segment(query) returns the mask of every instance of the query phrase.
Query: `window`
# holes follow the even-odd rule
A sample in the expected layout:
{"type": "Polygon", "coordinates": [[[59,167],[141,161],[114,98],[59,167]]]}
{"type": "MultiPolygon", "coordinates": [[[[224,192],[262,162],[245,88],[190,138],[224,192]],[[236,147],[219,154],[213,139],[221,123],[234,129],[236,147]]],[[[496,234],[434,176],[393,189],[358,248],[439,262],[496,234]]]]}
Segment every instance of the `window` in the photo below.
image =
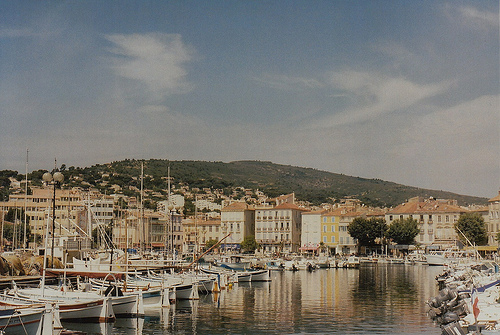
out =
{"type": "Polygon", "coordinates": [[[334,232],[335,232],[335,226],[332,225],[331,227],[331,231],[334,232]]]}
{"type": "Polygon", "coordinates": [[[327,222],[327,218],[325,217],[323,217],[323,222],[326,223],[327,222]]]}
{"type": "Polygon", "coordinates": [[[332,236],[331,238],[331,242],[334,243],[335,243],[335,236],[332,236]]]}
{"type": "Polygon", "coordinates": [[[325,224],[323,227],[323,232],[327,233],[325,232],[327,232],[327,227],[325,224]]]}
{"type": "Polygon", "coordinates": [[[326,243],[327,243],[327,238],[325,235],[323,238],[323,242],[326,243]]]}

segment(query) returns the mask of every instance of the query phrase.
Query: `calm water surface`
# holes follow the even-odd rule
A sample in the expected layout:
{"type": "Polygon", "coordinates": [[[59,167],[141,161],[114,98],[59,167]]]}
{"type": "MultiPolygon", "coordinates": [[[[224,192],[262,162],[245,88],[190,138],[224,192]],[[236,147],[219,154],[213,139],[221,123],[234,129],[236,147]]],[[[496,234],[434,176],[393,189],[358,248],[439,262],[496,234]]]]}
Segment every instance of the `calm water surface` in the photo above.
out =
{"type": "Polygon", "coordinates": [[[272,281],[267,283],[242,283],[234,285],[231,290],[200,297],[200,301],[185,301],[161,310],[148,311],[144,319],[120,319],[111,325],[73,324],[63,324],[66,328],[85,331],[89,334],[123,335],[138,334],[316,334],[441,334],[440,329],[434,325],[427,316],[424,302],[437,294],[436,275],[442,272],[442,267],[430,267],[423,265],[362,265],[360,269],[323,269],[310,273],[305,271],[293,272],[272,272],[272,281]]]}

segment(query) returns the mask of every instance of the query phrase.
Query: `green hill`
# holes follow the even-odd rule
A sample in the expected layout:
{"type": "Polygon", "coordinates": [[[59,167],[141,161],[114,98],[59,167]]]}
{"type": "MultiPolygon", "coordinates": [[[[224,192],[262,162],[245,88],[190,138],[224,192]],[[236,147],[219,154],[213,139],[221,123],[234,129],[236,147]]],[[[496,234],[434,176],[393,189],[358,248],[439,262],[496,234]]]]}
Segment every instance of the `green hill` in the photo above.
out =
{"type": "MultiPolygon", "coordinates": [[[[367,205],[378,206],[395,206],[414,196],[456,199],[461,205],[472,204],[487,204],[487,198],[467,196],[444,191],[430,190],[407,186],[377,179],[370,179],[355,177],[307,168],[276,164],[262,161],[209,162],[203,161],[174,161],[152,159],[144,161],[144,188],[164,195],[167,188],[167,168],[171,168],[172,185],[178,187],[224,189],[228,194],[237,187],[261,190],[270,197],[295,192],[297,199],[317,204],[347,197],[355,197],[367,205]]],[[[121,186],[123,193],[136,193],[140,186],[141,160],[126,160],[84,168],[64,168],[65,182],[72,186],[85,185],[94,186],[109,194],[113,184],[121,186]]]]}

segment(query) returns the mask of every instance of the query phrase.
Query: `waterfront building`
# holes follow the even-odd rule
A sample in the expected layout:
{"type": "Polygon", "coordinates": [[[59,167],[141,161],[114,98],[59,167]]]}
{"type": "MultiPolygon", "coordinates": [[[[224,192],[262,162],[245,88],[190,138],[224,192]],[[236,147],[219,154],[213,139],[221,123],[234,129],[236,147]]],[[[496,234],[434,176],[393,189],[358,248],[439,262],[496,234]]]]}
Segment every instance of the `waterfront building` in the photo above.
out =
{"type": "Polygon", "coordinates": [[[488,244],[491,246],[497,246],[500,244],[497,240],[497,235],[500,231],[500,190],[499,193],[496,197],[489,199],[488,210],[488,244]]]}
{"type": "Polygon", "coordinates": [[[321,240],[328,249],[331,254],[336,254],[339,243],[339,223],[341,215],[345,215],[349,208],[337,208],[324,214],[321,217],[321,240]]]}
{"type": "Polygon", "coordinates": [[[301,247],[298,249],[302,252],[318,252],[322,240],[321,237],[321,216],[328,211],[323,209],[309,212],[302,212],[302,224],[301,247]]]}
{"type": "Polygon", "coordinates": [[[352,222],[355,218],[360,217],[366,218],[375,217],[384,217],[384,214],[379,211],[373,211],[368,208],[360,206],[353,207],[340,208],[340,213],[338,210],[336,211],[338,223],[338,228],[339,232],[338,236],[339,242],[337,247],[336,252],[340,254],[347,255],[352,254],[357,252],[357,240],[351,237],[348,231],[348,227],[352,222]]]}
{"type": "Polygon", "coordinates": [[[114,221],[112,235],[113,233],[113,240],[116,247],[123,250],[128,249],[139,248],[139,233],[138,222],[139,224],[138,216],[134,215],[134,213],[128,210],[119,210],[117,216],[114,221]]]}
{"type": "Polygon", "coordinates": [[[182,221],[183,237],[182,252],[185,253],[198,253],[197,254],[203,250],[208,240],[219,240],[221,232],[221,223],[220,219],[211,219],[190,217],[182,221]]]}
{"type": "Polygon", "coordinates": [[[287,253],[299,251],[301,241],[302,225],[302,214],[305,210],[292,203],[284,202],[276,206],[260,206],[256,207],[255,225],[255,236],[257,243],[261,244],[262,250],[266,253],[278,253],[283,252],[287,253]]]}
{"type": "Polygon", "coordinates": [[[421,244],[433,248],[446,248],[455,246],[458,239],[457,233],[455,231],[454,225],[458,220],[461,214],[469,211],[458,206],[456,200],[441,199],[414,197],[407,202],[387,211],[385,215],[386,221],[389,225],[396,219],[403,219],[412,218],[418,221],[420,232],[415,241],[421,244]]]}
{"type": "MultiPolygon", "coordinates": [[[[109,224],[113,218],[114,200],[112,196],[101,195],[97,190],[84,191],[77,188],[71,189],[55,189],[55,225],[57,236],[76,236],[89,238],[93,229],[99,224],[109,224]]],[[[21,194],[13,194],[9,196],[9,200],[5,202],[0,202],[0,206],[7,212],[10,208],[20,210],[26,208],[26,214],[28,218],[31,231],[37,237],[38,242],[44,237],[48,219],[50,222],[54,212],[52,208],[52,203],[54,196],[54,191],[52,187],[46,187],[40,188],[32,187],[32,194],[27,195],[21,194]]],[[[33,247],[33,241],[28,241],[31,247],[33,247]]]]}
{"type": "Polygon", "coordinates": [[[242,241],[246,238],[251,236],[255,236],[255,208],[243,202],[235,202],[221,209],[221,233],[219,237],[220,239],[230,233],[231,235],[224,240],[223,248],[235,249],[239,249],[242,241]]]}

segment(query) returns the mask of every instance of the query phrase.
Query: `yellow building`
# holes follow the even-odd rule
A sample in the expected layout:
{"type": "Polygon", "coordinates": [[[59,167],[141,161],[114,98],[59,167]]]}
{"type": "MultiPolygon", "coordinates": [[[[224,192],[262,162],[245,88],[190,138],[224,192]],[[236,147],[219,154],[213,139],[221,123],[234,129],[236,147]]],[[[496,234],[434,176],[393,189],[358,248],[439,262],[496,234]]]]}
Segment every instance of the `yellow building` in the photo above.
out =
{"type": "Polygon", "coordinates": [[[337,248],[339,245],[339,223],[341,214],[347,210],[344,208],[338,208],[323,214],[321,217],[321,241],[333,254],[337,253],[337,248]]]}

